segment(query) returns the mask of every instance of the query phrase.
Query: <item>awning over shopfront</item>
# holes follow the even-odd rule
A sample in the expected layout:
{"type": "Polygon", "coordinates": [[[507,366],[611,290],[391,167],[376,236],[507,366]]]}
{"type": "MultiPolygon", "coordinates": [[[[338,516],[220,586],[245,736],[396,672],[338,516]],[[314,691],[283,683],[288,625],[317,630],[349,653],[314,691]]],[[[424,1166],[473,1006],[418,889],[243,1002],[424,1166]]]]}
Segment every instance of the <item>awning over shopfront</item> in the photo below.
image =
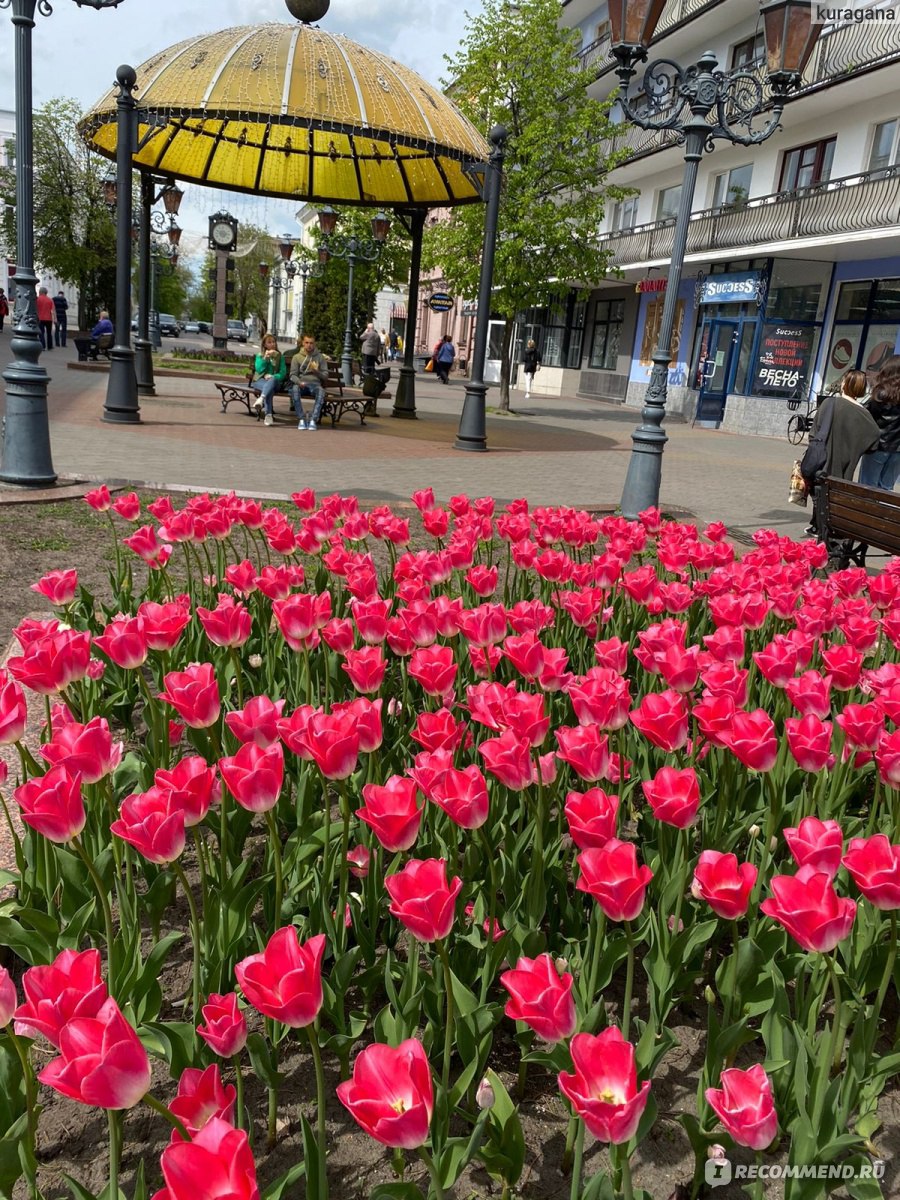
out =
{"type": "MultiPolygon", "coordinates": [[[[184,41],[157,54],[137,68],[138,150],[133,159],[135,167],[179,180],[250,193],[348,205],[434,207],[481,201],[464,170],[467,162],[487,159],[490,148],[475,128],[444,95],[404,65],[356,43],[307,24],[270,24],[230,29],[184,41]]],[[[88,144],[110,159],[116,154],[116,92],[113,88],[88,113],[78,127],[88,144]]]]}

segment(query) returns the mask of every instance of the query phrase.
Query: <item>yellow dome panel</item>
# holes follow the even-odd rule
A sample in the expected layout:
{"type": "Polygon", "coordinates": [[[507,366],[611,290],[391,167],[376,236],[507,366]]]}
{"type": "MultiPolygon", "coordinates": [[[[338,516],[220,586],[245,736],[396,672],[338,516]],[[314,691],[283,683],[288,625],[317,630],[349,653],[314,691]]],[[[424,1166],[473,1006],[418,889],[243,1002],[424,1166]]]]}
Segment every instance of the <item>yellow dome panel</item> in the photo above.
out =
{"type": "MultiPolygon", "coordinates": [[[[475,201],[480,197],[461,169],[466,161],[487,159],[490,148],[477,130],[444,95],[402,64],[345,38],[307,25],[270,24],[235,28],[182,42],[159,53],[137,69],[138,149],[133,161],[137,167],[191,182],[265,195],[349,204],[442,206],[475,201]]],[[[109,91],[79,123],[84,139],[103,155],[116,157],[116,89],[109,91]]]]}

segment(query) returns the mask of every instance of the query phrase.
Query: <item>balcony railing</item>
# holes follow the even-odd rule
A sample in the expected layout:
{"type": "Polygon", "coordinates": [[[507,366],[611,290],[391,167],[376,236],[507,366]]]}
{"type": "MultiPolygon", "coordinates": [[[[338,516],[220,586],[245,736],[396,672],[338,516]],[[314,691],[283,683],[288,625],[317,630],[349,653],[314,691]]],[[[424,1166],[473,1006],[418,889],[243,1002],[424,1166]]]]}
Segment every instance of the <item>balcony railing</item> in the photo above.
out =
{"type": "MultiPolygon", "coordinates": [[[[900,22],[885,22],[869,24],[852,24],[827,30],[820,37],[804,72],[804,82],[796,95],[802,95],[812,89],[875,66],[885,65],[900,58],[900,22]]],[[[720,0],[684,0],[668,7],[660,22],[654,43],[660,40],[670,28],[684,20],[714,6],[720,0]]],[[[610,51],[610,40],[608,35],[596,40],[579,53],[583,67],[594,69],[598,78],[612,71],[615,63],[610,51]]],[[[750,68],[764,79],[765,73],[764,63],[750,68]]]]}
{"type": "MultiPolygon", "coordinates": [[[[689,227],[687,253],[701,253],[776,242],[843,235],[900,226],[900,166],[821,183],[795,191],[753,198],[739,206],[717,208],[693,213],[689,227]]],[[[675,220],[666,220],[601,235],[600,243],[611,250],[611,265],[622,267],[636,263],[668,259],[671,255],[675,220]]]]}

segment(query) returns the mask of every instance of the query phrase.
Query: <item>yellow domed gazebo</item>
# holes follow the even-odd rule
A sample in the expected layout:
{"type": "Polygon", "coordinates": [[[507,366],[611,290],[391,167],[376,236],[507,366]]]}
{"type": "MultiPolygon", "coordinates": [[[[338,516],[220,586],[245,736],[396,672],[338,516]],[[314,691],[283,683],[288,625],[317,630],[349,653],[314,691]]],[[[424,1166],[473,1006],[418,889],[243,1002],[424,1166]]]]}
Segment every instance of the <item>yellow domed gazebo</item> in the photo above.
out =
{"type": "MultiPolygon", "coordinates": [[[[384,55],[310,24],[272,24],[238,27],[183,41],[157,54],[137,68],[137,147],[133,162],[141,170],[207,186],[288,199],[356,205],[439,207],[480,201],[479,194],[464,172],[466,162],[487,160],[489,148],[483,137],[446,97],[410,69],[384,55]]],[[[89,145],[108,158],[116,155],[116,89],[110,90],[86,115],[78,127],[89,145]]]]}

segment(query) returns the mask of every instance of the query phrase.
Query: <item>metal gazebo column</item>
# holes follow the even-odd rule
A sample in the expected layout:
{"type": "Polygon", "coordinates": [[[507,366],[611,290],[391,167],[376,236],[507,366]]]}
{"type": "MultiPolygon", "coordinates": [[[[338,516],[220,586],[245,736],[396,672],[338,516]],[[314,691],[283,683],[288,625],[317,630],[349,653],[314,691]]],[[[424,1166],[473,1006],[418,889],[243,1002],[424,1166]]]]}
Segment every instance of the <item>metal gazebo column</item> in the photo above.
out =
{"type": "Polygon", "coordinates": [[[423,237],[427,209],[416,209],[409,213],[409,230],[412,240],[407,317],[404,344],[404,359],[400,370],[392,416],[400,418],[416,419],[414,350],[417,328],[418,300],[423,237]]]}

